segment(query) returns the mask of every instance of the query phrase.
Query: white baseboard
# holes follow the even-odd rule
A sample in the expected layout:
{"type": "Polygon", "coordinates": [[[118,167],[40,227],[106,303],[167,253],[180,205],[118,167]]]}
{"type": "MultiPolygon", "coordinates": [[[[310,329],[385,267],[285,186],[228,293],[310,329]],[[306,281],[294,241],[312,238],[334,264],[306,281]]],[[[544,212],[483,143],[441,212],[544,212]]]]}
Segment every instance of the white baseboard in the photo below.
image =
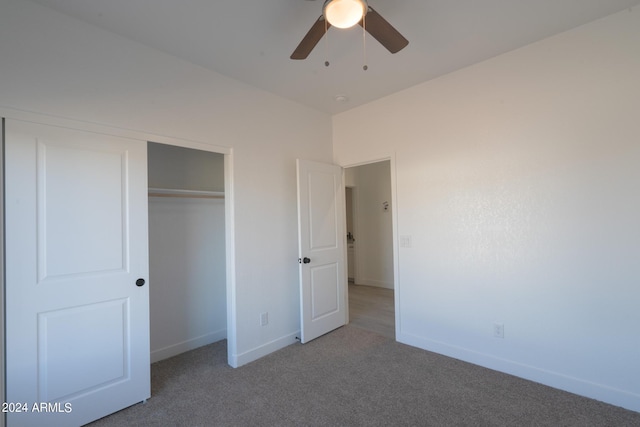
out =
{"type": "Polygon", "coordinates": [[[394,285],[392,281],[391,283],[387,282],[373,279],[360,278],[359,279],[356,283],[358,284],[376,287],[378,287],[390,289],[394,289],[394,285]]]}
{"type": "Polygon", "coordinates": [[[640,395],[634,393],[570,376],[510,360],[500,358],[442,342],[404,333],[400,333],[395,337],[398,342],[450,357],[535,382],[572,393],[638,412],[640,412],[640,395]]]}
{"type": "Polygon", "coordinates": [[[296,342],[296,338],[300,336],[300,332],[298,331],[279,338],[278,338],[260,346],[245,352],[231,356],[229,362],[232,367],[239,367],[256,360],[273,352],[288,346],[296,342]]]}
{"type": "Polygon", "coordinates": [[[150,358],[152,363],[169,358],[193,349],[219,341],[227,337],[227,328],[216,331],[197,337],[156,350],[152,350],[150,358]]]}

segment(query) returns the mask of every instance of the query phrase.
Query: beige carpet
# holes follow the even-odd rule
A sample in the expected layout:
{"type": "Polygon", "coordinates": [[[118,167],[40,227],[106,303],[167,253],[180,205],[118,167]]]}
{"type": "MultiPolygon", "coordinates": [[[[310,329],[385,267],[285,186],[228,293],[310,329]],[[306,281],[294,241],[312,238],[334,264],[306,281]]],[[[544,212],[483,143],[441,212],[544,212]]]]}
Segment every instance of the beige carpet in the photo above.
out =
{"type": "Polygon", "coordinates": [[[152,397],[144,404],[139,404],[91,424],[95,427],[116,426],[412,426],[640,426],[640,413],[633,412],[401,344],[377,334],[351,326],[346,326],[305,345],[295,344],[238,369],[230,368],[226,363],[226,342],[219,342],[152,365],[152,397]]]}

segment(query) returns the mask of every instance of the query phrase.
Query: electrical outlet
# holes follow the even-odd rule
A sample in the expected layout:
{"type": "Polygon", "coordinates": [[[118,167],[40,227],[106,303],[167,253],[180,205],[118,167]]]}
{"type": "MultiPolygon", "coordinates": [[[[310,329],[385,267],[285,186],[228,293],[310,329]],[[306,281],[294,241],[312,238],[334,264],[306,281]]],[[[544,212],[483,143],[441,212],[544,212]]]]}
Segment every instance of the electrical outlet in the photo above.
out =
{"type": "Polygon", "coordinates": [[[260,315],[260,324],[261,326],[265,326],[268,325],[269,320],[268,317],[268,312],[265,312],[260,315]]]}
{"type": "Polygon", "coordinates": [[[403,235],[401,236],[400,237],[400,247],[408,248],[412,247],[412,239],[410,235],[403,235]]]}
{"type": "Polygon", "coordinates": [[[504,324],[500,323],[494,323],[493,326],[493,336],[499,338],[504,338],[504,324]]]}

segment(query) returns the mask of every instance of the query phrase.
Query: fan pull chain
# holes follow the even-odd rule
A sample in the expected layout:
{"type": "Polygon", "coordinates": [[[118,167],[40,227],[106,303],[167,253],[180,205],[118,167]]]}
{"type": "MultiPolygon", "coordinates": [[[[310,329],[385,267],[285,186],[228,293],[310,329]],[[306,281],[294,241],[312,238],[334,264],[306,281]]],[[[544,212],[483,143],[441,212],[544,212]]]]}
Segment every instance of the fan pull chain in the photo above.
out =
{"type": "Polygon", "coordinates": [[[326,50],[325,55],[326,59],[324,65],[329,68],[330,63],[328,59],[329,58],[329,54],[328,25],[326,18],[324,19],[325,23],[325,48],[326,50]]]}
{"type": "Polygon", "coordinates": [[[363,37],[363,69],[364,71],[368,70],[367,60],[366,51],[366,15],[363,15],[362,19],[363,37]]]}

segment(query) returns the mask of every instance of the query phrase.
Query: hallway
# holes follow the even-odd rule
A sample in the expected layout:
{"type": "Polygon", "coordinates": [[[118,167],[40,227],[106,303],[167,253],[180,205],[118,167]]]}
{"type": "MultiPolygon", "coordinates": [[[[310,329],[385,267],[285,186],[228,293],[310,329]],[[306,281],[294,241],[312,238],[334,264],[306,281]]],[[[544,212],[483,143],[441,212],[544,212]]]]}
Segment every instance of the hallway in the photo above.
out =
{"type": "Polygon", "coordinates": [[[395,321],[394,290],[372,286],[358,285],[349,282],[349,323],[353,326],[375,332],[387,337],[395,339],[395,321]]]}

